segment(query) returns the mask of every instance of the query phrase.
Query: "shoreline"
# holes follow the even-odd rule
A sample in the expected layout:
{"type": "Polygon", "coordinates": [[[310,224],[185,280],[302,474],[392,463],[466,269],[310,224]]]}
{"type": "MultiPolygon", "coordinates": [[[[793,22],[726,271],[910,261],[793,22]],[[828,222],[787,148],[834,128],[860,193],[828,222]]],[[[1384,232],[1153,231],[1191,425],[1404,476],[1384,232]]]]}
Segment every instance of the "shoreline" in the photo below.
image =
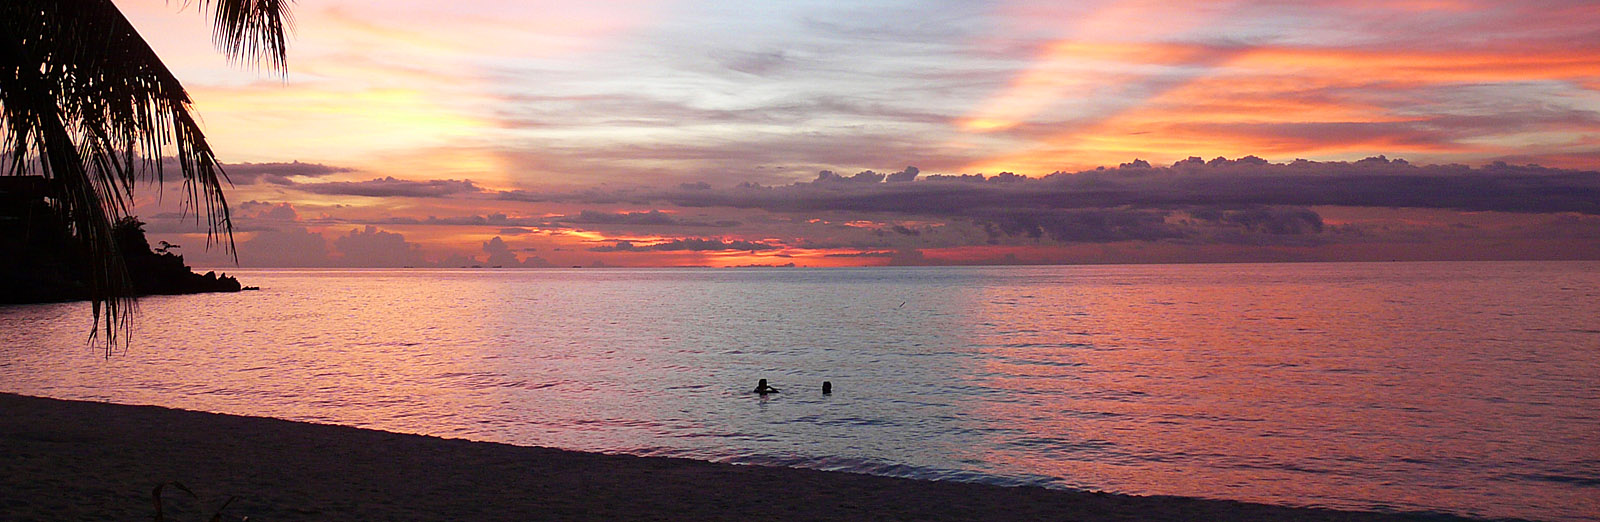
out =
{"type": "Polygon", "coordinates": [[[172,480],[191,488],[199,502],[169,486],[163,497],[170,520],[205,520],[232,496],[223,519],[280,520],[639,520],[887,520],[1144,520],[1329,521],[1474,520],[1441,514],[1352,512],[1177,497],[1140,496],[896,478],[842,472],[714,463],[676,458],[611,455],[404,434],[339,426],[141,406],[52,399],[0,393],[0,511],[7,520],[134,520],[152,517],[151,489],[172,480]]]}
{"type": "Polygon", "coordinates": [[[204,265],[193,269],[221,272],[225,270],[240,273],[259,272],[392,271],[451,271],[490,272],[606,270],[790,269],[824,270],[851,269],[996,268],[1022,267],[1027,268],[1066,267],[1146,267],[1212,265],[1221,266],[1249,265],[1356,264],[1429,264],[1462,263],[1600,263],[1600,258],[1506,259],[1368,259],[1346,260],[1269,260],[1160,262],[1054,263],[914,265],[805,266],[759,265],[733,265],[729,266],[695,265],[565,266],[535,267],[482,267],[460,266],[453,267],[409,266],[382,267],[340,266],[310,267],[287,267],[204,265]]]}

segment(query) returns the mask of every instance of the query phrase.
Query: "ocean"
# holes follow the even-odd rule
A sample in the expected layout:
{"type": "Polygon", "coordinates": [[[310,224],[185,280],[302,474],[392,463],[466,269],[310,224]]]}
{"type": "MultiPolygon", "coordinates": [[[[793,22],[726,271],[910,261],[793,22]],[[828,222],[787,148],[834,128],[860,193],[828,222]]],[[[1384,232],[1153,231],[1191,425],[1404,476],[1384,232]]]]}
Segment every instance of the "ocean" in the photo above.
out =
{"type": "Polygon", "coordinates": [[[1002,267],[458,270],[229,270],[261,291],[143,298],[130,345],[108,358],[88,341],[90,311],[86,302],[0,307],[0,391],[270,417],[523,445],[952,480],[1380,511],[1413,511],[1565,521],[1600,520],[1600,262],[1443,262],[1002,267]],[[782,392],[761,396],[749,392],[763,377],[782,392]]]}

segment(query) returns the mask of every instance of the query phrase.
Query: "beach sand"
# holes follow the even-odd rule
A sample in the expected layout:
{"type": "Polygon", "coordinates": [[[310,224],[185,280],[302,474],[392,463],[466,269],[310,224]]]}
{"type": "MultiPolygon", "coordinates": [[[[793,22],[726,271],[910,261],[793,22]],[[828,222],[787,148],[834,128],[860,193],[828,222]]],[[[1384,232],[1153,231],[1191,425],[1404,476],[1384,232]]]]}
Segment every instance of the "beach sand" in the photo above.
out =
{"type": "Polygon", "coordinates": [[[175,480],[191,488],[197,499],[167,487],[167,520],[205,520],[230,497],[237,497],[224,513],[254,521],[305,520],[723,520],[765,521],[824,520],[1232,520],[1373,521],[1396,520],[1458,520],[1451,517],[1344,512],[1170,497],[1146,497],[901,479],[812,470],[719,464],[681,459],[607,455],[400,434],[355,428],[137,406],[59,400],[0,394],[0,520],[152,520],[151,488],[175,480]]]}

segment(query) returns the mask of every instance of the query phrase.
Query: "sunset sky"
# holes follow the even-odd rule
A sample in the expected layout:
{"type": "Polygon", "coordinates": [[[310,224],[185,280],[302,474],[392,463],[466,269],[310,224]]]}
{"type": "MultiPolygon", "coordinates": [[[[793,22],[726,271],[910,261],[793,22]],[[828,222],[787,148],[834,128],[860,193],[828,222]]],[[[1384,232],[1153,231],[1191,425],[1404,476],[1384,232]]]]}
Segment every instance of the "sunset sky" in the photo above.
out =
{"type": "MultiPolygon", "coordinates": [[[[188,88],[213,146],[227,164],[241,266],[721,266],[1439,259],[1600,259],[1600,6],[1591,1],[1551,2],[1428,1],[1008,2],[587,2],[486,0],[473,2],[302,0],[298,4],[286,78],[230,62],[210,46],[209,22],[193,8],[159,0],[116,1],[188,88]]],[[[146,190],[138,211],[155,238],[180,243],[191,265],[227,267],[233,259],[206,243],[173,195],[146,190]]]]}

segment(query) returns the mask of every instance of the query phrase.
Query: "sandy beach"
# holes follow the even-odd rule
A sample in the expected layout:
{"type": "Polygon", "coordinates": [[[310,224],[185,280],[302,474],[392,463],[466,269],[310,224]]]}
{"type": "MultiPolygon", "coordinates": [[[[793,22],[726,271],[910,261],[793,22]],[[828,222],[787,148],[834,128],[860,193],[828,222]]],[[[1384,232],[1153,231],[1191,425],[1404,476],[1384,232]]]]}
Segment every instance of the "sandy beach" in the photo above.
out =
{"type": "Polygon", "coordinates": [[[277,520],[1239,520],[1363,521],[1460,519],[1435,515],[1359,513],[1168,497],[1145,497],[901,479],[798,469],[728,465],[681,459],[607,455],[400,434],[355,428],[137,406],[0,395],[0,520],[149,520],[153,513],[151,491],[155,485],[175,481],[188,485],[198,499],[168,488],[166,507],[169,520],[204,520],[232,496],[224,519],[277,520]]]}

